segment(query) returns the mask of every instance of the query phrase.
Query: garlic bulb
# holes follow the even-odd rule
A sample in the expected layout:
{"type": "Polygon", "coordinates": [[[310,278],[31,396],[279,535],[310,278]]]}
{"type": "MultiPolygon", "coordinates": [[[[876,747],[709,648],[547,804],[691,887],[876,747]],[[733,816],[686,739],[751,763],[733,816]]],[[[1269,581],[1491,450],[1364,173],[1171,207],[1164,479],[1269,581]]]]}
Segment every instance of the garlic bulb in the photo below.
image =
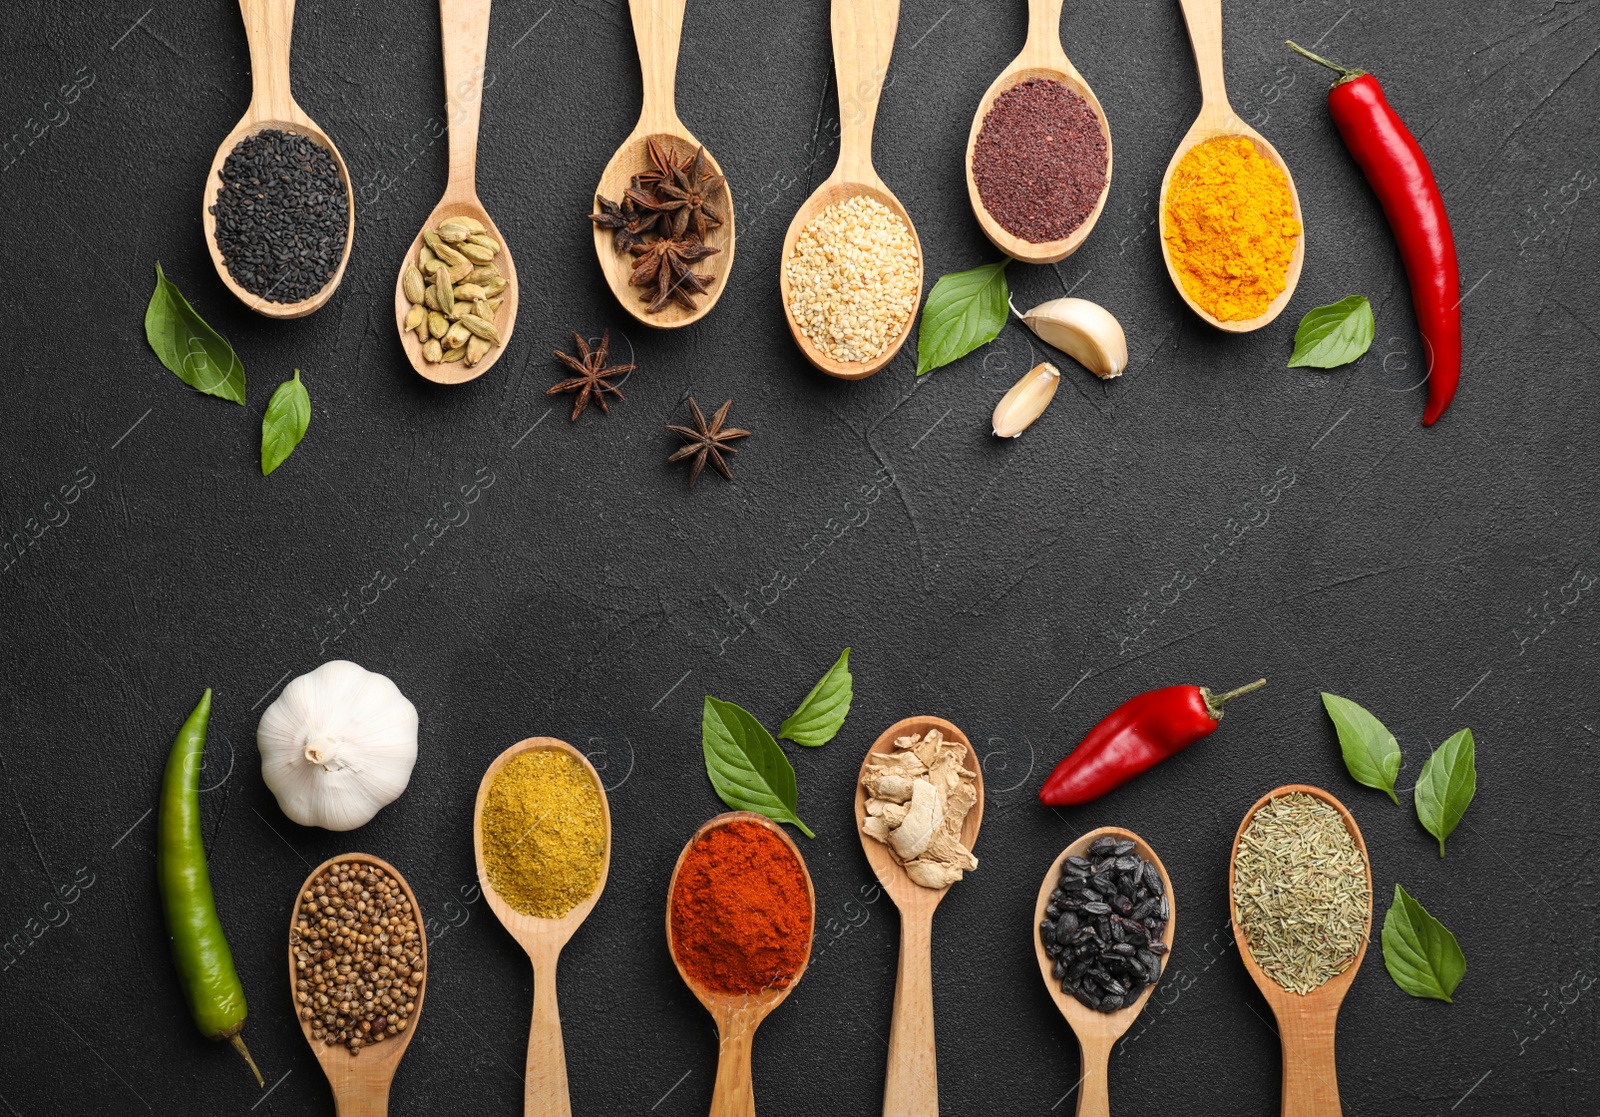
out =
{"type": "Polygon", "coordinates": [[[1024,323],[1045,342],[1067,353],[1103,380],[1120,376],[1128,363],[1127,345],[1122,327],[1108,311],[1096,304],[1080,298],[1058,298],[1035,307],[1022,316],[1024,323]]]}
{"type": "Polygon", "coordinates": [[[257,735],[264,782],[273,791],[284,814],[297,823],[341,831],[359,828],[406,789],[415,762],[419,719],[416,709],[391,680],[349,661],[335,659],[291,681],[262,716],[257,735]]]}

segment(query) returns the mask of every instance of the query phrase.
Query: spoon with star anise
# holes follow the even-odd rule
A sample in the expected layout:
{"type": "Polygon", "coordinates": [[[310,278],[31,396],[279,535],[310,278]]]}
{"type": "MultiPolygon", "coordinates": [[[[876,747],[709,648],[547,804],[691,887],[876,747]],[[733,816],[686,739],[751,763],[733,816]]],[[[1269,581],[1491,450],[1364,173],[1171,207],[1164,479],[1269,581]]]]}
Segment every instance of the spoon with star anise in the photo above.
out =
{"type": "Polygon", "coordinates": [[[731,195],[719,165],[678,118],[675,107],[675,78],[686,0],[630,0],[643,78],[643,102],[639,122],[606,165],[596,190],[593,239],[603,274],[622,306],[643,323],[660,328],[679,328],[696,322],[714,307],[724,288],[734,257],[734,216],[731,195]]]}

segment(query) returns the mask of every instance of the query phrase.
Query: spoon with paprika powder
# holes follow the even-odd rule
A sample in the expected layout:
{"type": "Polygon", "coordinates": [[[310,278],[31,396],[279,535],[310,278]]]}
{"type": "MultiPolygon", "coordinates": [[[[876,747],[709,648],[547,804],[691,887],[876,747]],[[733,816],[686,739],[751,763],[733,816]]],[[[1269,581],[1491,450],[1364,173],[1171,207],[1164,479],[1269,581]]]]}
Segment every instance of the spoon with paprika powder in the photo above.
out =
{"type": "Polygon", "coordinates": [[[668,948],[681,978],[714,1018],[719,1036],[719,1059],[710,1112],[711,1117],[755,1117],[751,1062],[754,1034],[761,1022],[793,991],[809,962],[815,922],[815,890],[799,849],[781,827],[764,816],[745,810],[718,815],[697,829],[680,854],[669,883],[666,925],[668,948]]]}
{"type": "MultiPolygon", "coordinates": [[[[922,1117],[939,1112],[931,959],[932,916],[951,886],[935,889],[916,884],[888,845],[863,833],[868,794],[858,775],[855,798],[857,832],[876,879],[895,904],[901,916],[900,945],[884,1095],[883,1117],[922,1117]]],[[[883,731],[864,758],[863,771],[876,754],[894,752],[897,739],[938,729],[946,740],[966,746],[962,765],[975,776],[976,803],[965,816],[960,836],[961,844],[970,850],[978,835],[984,807],[983,771],[969,740],[959,728],[942,718],[924,715],[905,718],[883,731]]]]}

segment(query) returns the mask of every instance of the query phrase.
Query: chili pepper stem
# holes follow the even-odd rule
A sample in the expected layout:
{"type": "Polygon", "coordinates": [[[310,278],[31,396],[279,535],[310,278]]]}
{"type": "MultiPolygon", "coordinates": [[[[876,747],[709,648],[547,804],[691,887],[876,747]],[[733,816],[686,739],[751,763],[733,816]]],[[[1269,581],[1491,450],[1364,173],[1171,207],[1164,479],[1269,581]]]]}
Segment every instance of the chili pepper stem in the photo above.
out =
{"type": "Polygon", "coordinates": [[[1293,51],[1318,64],[1338,72],[1341,76],[1340,80],[1345,81],[1361,76],[1368,72],[1362,70],[1347,68],[1320,56],[1300,46],[1292,41],[1286,41],[1285,45],[1293,51]]]}
{"type": "Polygon", "coordinates": [[[241,1034],[236,1033],[228,1037],[231,1044],[245,1060],[257,1081],[259,1087],[264,1088],[264,1079],[245,1044],[241,1034]]]}
{"type": "Polygon", "coordinates": [[[1199,688],[1208,713],[1213,721],[1220,721],[1223,715],[1225,704],[1232,699],[1259,689],[1267,684],[1267,680],[1263,678],[1219,695],[1213,695],[1208,688],[1199,688]]]}

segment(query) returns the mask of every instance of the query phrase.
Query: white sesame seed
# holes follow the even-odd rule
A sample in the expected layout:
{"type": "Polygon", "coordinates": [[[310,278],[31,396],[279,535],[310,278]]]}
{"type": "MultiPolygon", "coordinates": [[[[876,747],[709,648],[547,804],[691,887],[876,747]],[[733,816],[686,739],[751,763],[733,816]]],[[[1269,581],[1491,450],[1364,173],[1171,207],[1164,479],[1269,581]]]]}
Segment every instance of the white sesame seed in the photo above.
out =
{"type": "Polygon", "coordinates": [[[914,313],[920,297],[918,250],[909,226],[891,209],[868,195],[858,195],[826,207],[802,229],[786,267],[791,289],[790,309],[803,334],[821,351],[836,361],[858,363],[873,360],[886,350],[914,313]]]}

